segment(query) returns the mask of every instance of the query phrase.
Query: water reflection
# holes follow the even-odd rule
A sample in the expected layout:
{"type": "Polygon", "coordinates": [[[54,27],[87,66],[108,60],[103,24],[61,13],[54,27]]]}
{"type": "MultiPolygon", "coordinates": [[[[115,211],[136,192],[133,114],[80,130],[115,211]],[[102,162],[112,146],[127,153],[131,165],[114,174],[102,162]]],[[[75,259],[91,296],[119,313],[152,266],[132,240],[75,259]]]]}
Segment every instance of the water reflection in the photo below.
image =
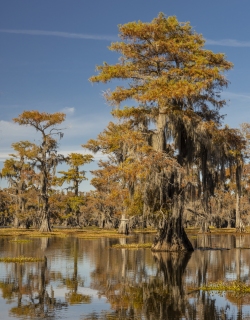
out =
{"type": "MultiPolygon", "coordinates": [[[[164,319],[248,319],[250,312],[250,295],[238,296],[228,293],[221,296],[216,293],[207,293],[197,288],[211,281],[238,279],[246,283],[250,283],[250,238],[247,234],[243,236],[225,235],[221,236],[213,235],[204,236],[200,235],[192,240],[194,246],[199,249],[190,254],[162,253],[153,253],[148,249],[132,250],[111,248],[112,244],[118,243],[135,242],[132,238],[112,239],[86,240],[74,238],[38,238],[26,243],[11,242],[7,239],[0,238],[0,248],[1,256],[16,256],[20,255],[46,257],[48,261],[22,264],[14,263],[5,264],[0,262],[0,296],[1,319],[134,319],[143,319],[147,320],[164,319]]],[[[141,235],[140,241],[150,242],[149,236],[141,235]]]]}
{"type": "Polygon", "coordinates": [[[36,265],[37,269],[34,273],[32,269],[26,268],[25,264],[14,264],[10,270],[9,276],[0,282],[0,287],[2,291],[2,296],[6,301],[7,303],[14,302],[14,306],[10,307],[9,313],[11,316],[15,316],[21,318],[29,318],[33,319],[38,318],[54,318],[56,314],[56,309],[61,309],[65,304],[58,301],[54,298],[54,293],[51,287],[50,293],[46,288],[49,282],[47,268],[47,261],[45,261],[36,265]]]}
{"type": "MultiPolygon", "coordinates": [[[[154,256],[157,262],[158,268],[155,280],[158,284],[158,286],[162,290],[153,291],[148,302],[149,309],[146,313],[149,320],[151,315],[152,313],[157,316],[157,319],[180,319],[185,315],[189,320],[188,311],[188,302],[185,288],[183,284],[183,275],[189,260],[191,256],[191,253],[155,253],[154,256]]],[[[153,283],[153,289],[155,286],[153,283]]]]}

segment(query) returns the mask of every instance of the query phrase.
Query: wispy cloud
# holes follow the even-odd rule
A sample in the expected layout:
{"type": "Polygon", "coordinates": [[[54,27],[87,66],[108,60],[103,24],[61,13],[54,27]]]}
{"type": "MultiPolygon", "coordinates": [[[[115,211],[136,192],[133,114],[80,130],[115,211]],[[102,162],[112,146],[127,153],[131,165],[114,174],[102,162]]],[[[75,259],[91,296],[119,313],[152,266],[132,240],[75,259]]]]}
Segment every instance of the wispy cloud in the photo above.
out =
{"type": "MultiPolygon", "coordinates": [[[[76,33],[64,32],[56,31],[34,30],[28,30],[8,29],[0,29],[0,33],[22,34],[26,35],[41,36],[51,36],[67,38],[78,39],[92,40],[113,41],[117,41],[119,37],[108,35],[96,35],[92,34],[76,33]]],[[[209,45],[223,46],[236,47],[250,47],[250,41],[241,41],[234,39],[224,39],[218,40],[206,39],[206,44],[209,45]]]]}
{"type": "Polygon", "coordinates": [[[94,40],[115,41],[117,40],[117,37],[113,36],[105,35],[94,35],[90,34],[74,33],[64,32],[54,31],[34,30],[27,30],[7,29],[0,29],[0,32],[3,33],[20,34],[37,36],[51,36],[76,39],[94,40]]]}
{"type": "Polygon", "coordinates": [[[248,101],[250,100],[250,95],[248,94],[243,93],[239,93],[227,91],[226,91],[222,93],[222,96],[226,99],[230,99],[230,100],[234,99],[238,101],[243,101],[241,100],[248,101]]]}
{"type": "MultiPolygon", "coordinates": [[[[88,141],[91,138],[95,138],[106,126],[111,119],[110,115],[89,114],[88,116],[78,115],[74,115],[74,107],[70,108],[65,108],[67,113],[71,116],[70,119],[66,119],[62,126],[64,136],[62,140],[59,140],[59,152],[65,154],[69,152],[88,153],[90,152],[84,149],[80,146],[88,141]]],[[[34,143],[41,143],[41,135],[29,126],[21,126],[12,122],[0,120],[0,162],[8,158],[8,154],[13,153],[11,146],[13,142],[28,140],[34,143]]],[[[102,155],[96,153],[95,158],[99,159],[103,157],[102,155]]]]}
{"type": "Polygon", "coordinates": [[[233,39],[226,39],[216,40],[206,39],[206,44],[209,45],[223,46],[236,47],[250,47],[250,41],[241,41],[233,39]]]}
{"type": "Polygon", "coordinates": [[[61,112],[66,113],[64,114],[70,115],[74,114],[75,110],[75,108],[73,107],[66,107],[62,109],[61,112]]]}
{"type": "Polygon", "coordinates": [[[98,161],[98,160],[102,159],[103,160],[107,160],[108,158],[108,156],[107,155],[102,153],[102,152],[93,153],[90,151],[83,148],[81,149],[77,149],[77,147],[75,148],[73,148],[65,150],[59,151],[59,153],[65,155],[63,156],[67,156],[71,153],[77,153],[82,154],[84,155],[89,154],[93,155],[94,160],[98,161]]]}

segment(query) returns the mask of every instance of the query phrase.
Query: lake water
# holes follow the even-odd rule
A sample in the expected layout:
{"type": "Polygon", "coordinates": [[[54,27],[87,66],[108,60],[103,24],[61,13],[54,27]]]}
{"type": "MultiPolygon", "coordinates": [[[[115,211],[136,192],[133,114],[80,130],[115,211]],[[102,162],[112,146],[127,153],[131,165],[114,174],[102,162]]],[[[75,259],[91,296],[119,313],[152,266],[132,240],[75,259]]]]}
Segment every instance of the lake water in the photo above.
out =
{"type": "Polygon", "coordinates": [[[10,237],[0,237],[0,257],[19,256],[47,257],[47,262],[11,263],[0,263],[0,319],[88,319],[143,319],[147,320],[184,319],[250,319],[250,295],[238,296],[232,293],[219,294],[215,292],[208,293],[197,289],[201,286],[212,281],[238,279],[246,283],[250,283],[250,236],[218,235],[190,237],[196,250],[190,254],[163,253],[153,254],[150,249],[144,249],[132,250],[111,248],[113,244],[139,241],[144,242],[152,241],[153,236],[141,234],[133,237],[117,239],[104,238],[93,240],[85,240],[72,237],[64,238],[31,238],[32,241],[26,243],[12,242],[10,237]],[[214,248],[206,250],[198,248],[214,248]]]}

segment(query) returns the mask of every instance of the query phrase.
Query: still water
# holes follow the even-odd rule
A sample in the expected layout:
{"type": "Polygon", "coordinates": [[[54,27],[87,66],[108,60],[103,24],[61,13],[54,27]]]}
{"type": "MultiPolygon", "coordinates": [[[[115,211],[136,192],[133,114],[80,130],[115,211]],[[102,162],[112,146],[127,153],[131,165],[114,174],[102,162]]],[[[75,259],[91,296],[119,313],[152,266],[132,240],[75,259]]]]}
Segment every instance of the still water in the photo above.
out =
{"type": "Polygon", "coordinates": [[[144,249],[132,250],[111,248],[113,244],[139,241],[152,242],[152,235],[138,235],[133,238],[111,239],[105,238],[93,240],[78,239],[73,237],[67,238],[34,238],[28,243],[11,242],[9,237],[0,238],[0,257],[20,256],[47,257],[47,262],[11,263],[0,263],[0,319],[87,319],[143,319],[147,320],[184,319],[250,319],[250,295],[238,297],[231,293],[219,294],[215,292],[209,293],[201,291],[199,287],[211,281],[239,279],[246,283],[250,283],[250,236],[219,235],[201,236],[191,239],[196,250],[191,254],[161,253],[153,254],[150,249],[144,249]]]}

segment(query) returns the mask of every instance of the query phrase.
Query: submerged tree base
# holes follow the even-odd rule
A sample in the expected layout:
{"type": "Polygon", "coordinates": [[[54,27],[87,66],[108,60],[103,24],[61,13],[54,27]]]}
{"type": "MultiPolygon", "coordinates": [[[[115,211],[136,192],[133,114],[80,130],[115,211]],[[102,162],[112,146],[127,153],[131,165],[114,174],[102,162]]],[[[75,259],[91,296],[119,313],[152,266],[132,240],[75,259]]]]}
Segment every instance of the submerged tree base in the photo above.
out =
{"type": "Polygon", "coordinates": [[[207,223],[203,223],[201,226],[201,227],[198,233],[200,234],[207,233],[211,233],[211,231],[208,224],[207,223]]]}
{"type": "Polygon", "coordinates": [[[39,231],[40,232],[51,232],[51,228],[50,225],[49,220],[48,218],[44,218],[42,221],[39,231]]]}
{"type": "Polygon", "coordinates": [[[128,223],[129,219],[127,219],[126,220],[125,215],[122,215],[121,221],[120,224],[118,231],[119,234],[123,234],[128,235],[129,233],[129,228],[128,223]]]}
{"type": "Polygon", "coordinates": [[[194,250],[192,245],[188,238],[183,226],[182,227],[181,218],[171,218],[171,219],[164,223],[163,227],[159,231],[159,236],[156,237],[151,249],[155,252],[166,251],[174,252],[183,251],[192,251],[194,250]]]}
{"type": "Polygon", "coordinates": [[[236,226],[236,232],[239,233],[243,233],[247,230],[245,230],[245,226],[242,220],[241,218],[236,226]]]}

